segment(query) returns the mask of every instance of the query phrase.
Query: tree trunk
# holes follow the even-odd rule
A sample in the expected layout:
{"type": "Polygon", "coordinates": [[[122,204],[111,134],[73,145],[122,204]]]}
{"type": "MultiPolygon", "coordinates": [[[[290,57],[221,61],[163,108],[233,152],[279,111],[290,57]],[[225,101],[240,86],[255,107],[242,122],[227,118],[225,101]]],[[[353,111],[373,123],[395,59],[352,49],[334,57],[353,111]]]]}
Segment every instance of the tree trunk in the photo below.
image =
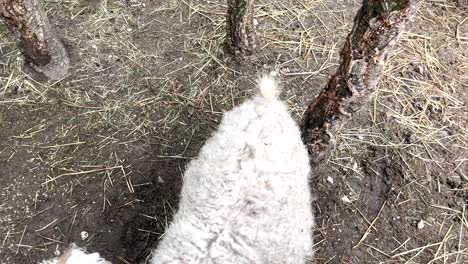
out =
{"type": "Polygon", "coordinates": [[[4,20],[9,29],[16,35],[18,47],[24,56],[26,64],[31,67],[34,71],[41,73],[50,79],[55,80],[59,79],[65,76],[69,67],[69,59],[63,44],[57,37],[50,26],[48,18],[38,0],[0,0],[0,18],[4,20]]]}
{"type": "Polygon", "coordinates": [[[398,38],[420,6],[423,0],[364,0],[355,18],[353,27],[340,53],[340,65],[325,87],[309,106],[304,114],[302,122],[302,138],[308,148],[312,163],[316,163],[324,157],[333,141],[333,136],[338,128],[344,124],[352,115],[368,103],[369,99],[376,89],[386,61],[398,38]]]}
{"type": "Polygon", "coordinates": [[[254,0],[227,0],[228,7],[226,21],[226,28],[227,32],[226,37],[226,46],[229,53],[233,55],[240,56],[251,55],[257,47],[257,41],[255,33],[253,18],[253,4],[254,0]]]}

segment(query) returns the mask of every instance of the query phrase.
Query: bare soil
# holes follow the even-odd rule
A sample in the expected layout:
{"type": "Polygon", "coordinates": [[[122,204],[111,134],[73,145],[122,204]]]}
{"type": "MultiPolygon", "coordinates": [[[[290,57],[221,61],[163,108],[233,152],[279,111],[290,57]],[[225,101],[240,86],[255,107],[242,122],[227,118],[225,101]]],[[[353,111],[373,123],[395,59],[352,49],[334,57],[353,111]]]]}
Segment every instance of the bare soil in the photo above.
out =
{"type": "MultiPolygon", "coordinates": [[[[357,1],[308,0],[302,1],[259,1],[255,8],[260,45],[259,52],[240,63],[223,53],[225,1],[122,1],[44,1],[51,22],[69,49],[72,65],[69,75],[59,82],[36,82],[23,68],[23,59],[16,49],[12,35],[1,25],[0,32],[0,264],[34,263],[54,256],[73,242],[93,252],[97,251],[114,263],[144,263],[162,235],[176,209],[185,165],[195,156],[205,140],[216,127],[224,111],[236,105],[253,92],[253,82],[260,72],[278,70],[284,88],[282,98],[287,101],[297,120],[337,66],[338,52],[359,6],[357,1]]],[[[440,0],[425,3],[414,22],[412,30],[403,34],[398,48],[388,63],[379,89],[368,105],[335,136],[336,143],[330,157],[313,169],[312,185],[316,218],[314,263],[466,263],[468,259],[468,165],[468,98],[468,24],[465,7],[457,2],[440,0]]]]}

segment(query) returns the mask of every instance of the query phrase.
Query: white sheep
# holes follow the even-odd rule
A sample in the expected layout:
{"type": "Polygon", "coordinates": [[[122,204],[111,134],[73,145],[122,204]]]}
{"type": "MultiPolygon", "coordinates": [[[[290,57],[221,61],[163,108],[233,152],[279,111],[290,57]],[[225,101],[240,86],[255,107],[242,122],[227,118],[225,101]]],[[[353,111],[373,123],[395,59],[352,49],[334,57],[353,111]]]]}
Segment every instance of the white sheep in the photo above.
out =
{"type": "Polygon", "coordinates": [[[270,263],[304,263],[305,258],[312,256],[312,232],[313,220],[309,184],[309,175],[310,171],[308,154],[301,140],[300,131],[288,112],[286,105],[277,99],[279,91],[277,83],[272,77],[266,76],[259,81],[260,94],[226,113],[218,129],[202,148],[198,157],[188,164],[185,174],[178,211],[158,247],[153,253],[151,263],[270,263]]]}
{"type": "Polygon", "coordinates": [[[184,177],[178,210],[152,257],[150,264],[181,263],[236,263],[299,264],[312,257],[312,228],[314,223],[311,207],[309,180],[310,169],[307,151],[301,140],[298,127],[291,117],[285,104],[277,99],[279,91],[277,83],[271,76],[264,76],[259,82],[260,93],[225,114],[219,128],[205,144],[197,157],[188,164],[184,177]]]}

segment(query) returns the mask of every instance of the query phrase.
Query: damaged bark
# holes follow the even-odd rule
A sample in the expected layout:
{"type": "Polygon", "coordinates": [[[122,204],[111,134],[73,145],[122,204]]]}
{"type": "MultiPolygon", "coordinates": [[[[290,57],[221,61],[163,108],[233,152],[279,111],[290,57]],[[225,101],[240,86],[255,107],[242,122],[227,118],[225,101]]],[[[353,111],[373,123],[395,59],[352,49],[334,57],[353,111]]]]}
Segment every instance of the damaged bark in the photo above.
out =
{"type": "Polygon", "coordinates": [[[333,136],[342,125],[369,101],[377,86],[390,52],[392,51],[401,33],[409,23],[421,4],[423,0],[363,0],[362,6],[354,19],[354,25],[340,53],[340,64],[336,72],[329,80],[326,86],[309,106],[303,116],[301,127],[303,141],[307,146],[312,164],[320,161],[325,155],[334,141],[333,136]]]}
{"type": "Polygon", "coordinates": [[[253,4],[254,0],[227,0],[228,8],[226,18],[226,46],[227,50],[230,54],[242,57],[252,55],[257,46],[257,40],[254,27],[253,12],[253,4]]]}
{"type": "Polygon", "coordinates": [[[0,17],[11,31],[15,34],[17,41],[17,45],[25,58],[25,62],[30,68],[36,72],[41,73],[50,79],[55,80],[62,78],[67,74],[69,66],[69,59],[63,43],[57,37],[51,27],[47,16],[38,0],[0,0],[0,17]]]}

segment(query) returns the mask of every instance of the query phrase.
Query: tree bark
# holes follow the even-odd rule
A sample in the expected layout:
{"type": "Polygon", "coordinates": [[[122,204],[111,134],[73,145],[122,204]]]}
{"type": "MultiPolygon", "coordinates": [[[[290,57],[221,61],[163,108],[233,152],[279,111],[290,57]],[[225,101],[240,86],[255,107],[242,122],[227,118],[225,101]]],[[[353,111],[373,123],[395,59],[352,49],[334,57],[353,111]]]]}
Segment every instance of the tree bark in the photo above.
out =
{"type": "Polygon", "coordinates": [[[226,37],[226,45],[227,49],[230,54],[242,57],[253,53],[257,46],[257,40],[254,27],[253,16],[253,4],[254,0],[227,0],[228,7],[226,21],[226,28],[227,32],[226,37]]]}
{"type": "Polygon", "coordinates": [[[62,78],[67,74],[69,66],[69,59],[63,43],[57,37],[51,27],[47,16],[38,0],[0,0],[0,17],[12,32],[16,35],[18,47],[24,56],[26,64],[31,67],[34,71],[41,73],[50,79],[55,80],[62,78]]]}
{"type": "Polygon", "coordinates": [[[335,73],[329,80],[326,86],[309,106],[303,116],[302,125],[302,138],[308,149],[312,163],[316,163],[324,157],[333,141],[333,136],[338,128],[342,126],[352,115],[368,103],[369,99],[376,89],[386,61],[401,33],[409,23],[421,4],[423,0],[363,0],[362,6],[354,19],[354,25],[340,53],[340,65],[335,73]]]}

